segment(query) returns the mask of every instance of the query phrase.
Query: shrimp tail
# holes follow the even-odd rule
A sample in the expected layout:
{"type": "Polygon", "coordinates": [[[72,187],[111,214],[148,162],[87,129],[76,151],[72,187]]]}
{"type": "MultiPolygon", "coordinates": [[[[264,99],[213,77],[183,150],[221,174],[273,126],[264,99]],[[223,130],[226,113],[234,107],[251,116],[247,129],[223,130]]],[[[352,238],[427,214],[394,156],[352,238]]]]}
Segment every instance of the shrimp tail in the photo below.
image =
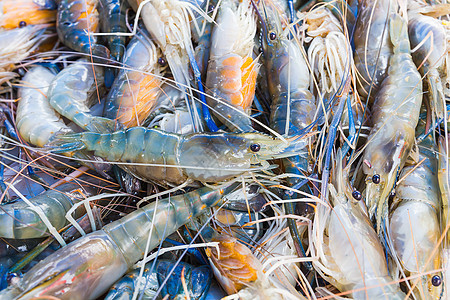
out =
{"type": "Polygon", "coordinates": [[[389,27],[390,25],[390,37],[391,41],[395,48],[397,48],[403,52],[405,49],[408,53],[410,50],[410,46],[408,38],[408,24],[406,18],[401,17],[399,14],[392,14],[391,17],[389,27]]]}
{"type": "Polygon", "coordinates": [[[88,125],[86,126],[86,130],[96,132],[101,132],[99,133],[106,132],[113,132],[117,130],[120,125],[117,121],[111,119],[100,117],[94,117],[88,125]]]}
{"type": "Polygon", "coordinates": [[[45,150],[49,150],[53,153],[63,153],[77,151],[82,150],[86,148],[86,144],[82,140],[82,135],[90,133],[78,134],[67,134],[63,135],[55,136],[55,138],[46,145],[44,147],[45,150]]]}

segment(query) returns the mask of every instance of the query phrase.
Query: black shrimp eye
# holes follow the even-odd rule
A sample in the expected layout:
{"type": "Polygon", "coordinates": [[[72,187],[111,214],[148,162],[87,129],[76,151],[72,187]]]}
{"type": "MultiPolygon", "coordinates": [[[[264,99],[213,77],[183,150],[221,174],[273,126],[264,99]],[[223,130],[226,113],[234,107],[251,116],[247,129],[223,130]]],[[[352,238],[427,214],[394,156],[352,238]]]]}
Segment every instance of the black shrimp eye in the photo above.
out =
{"type": "Polygon", "coordinates": [[[269,35],[269,39],[273,41],[274,40],[275,40],[277,36],[275,32],[270,32],[269,35]]]}
{"type": "Polygon", "coordinates": [[[359,200],[358,201],[362,199],[362,196],[360,192],[356,190],[352,192],[352,196],[355,200],[359,200]]]}
{"type": "Polygon", "coordinates": [[[250,150],[253,152],[258,152],[260,149],[261,148],[259,144],[253,144],[250,146],[250,150]]]}
{"type": "Polygon", "coordinates": [[[19,277],[20,276],[16,273],[9,273],[6,278],[6,279],[9,285],[10,284],[14,284],[17,279],[15,279],[19,277]]]}
{"type": "Polygon", "coordinates": [[[28,25],[27,24],[25,21],[20,21],[19,23],[19,27],[22,28],[28,25]]]}
{"type": "Polygon", "coordinates": [[[379,184],[381,180],[380,175],[376,174],[372,176],[372,182],[375,184],[379,184]]]}
{"type": "Polygon", "coordinates": [[[167,60],[166,62],[165,58],[161,57],[159,58],[158,59],[158,64],[162,67],[166,66],[167,64],[167,60]]]}
{"type": "Polygon", "coordinates": [[[440,286],[442,281],[441,282],[441,277],[438,275],[436,275],[432,277],[432,285],[438,287],[436,286],[440,286]]]}

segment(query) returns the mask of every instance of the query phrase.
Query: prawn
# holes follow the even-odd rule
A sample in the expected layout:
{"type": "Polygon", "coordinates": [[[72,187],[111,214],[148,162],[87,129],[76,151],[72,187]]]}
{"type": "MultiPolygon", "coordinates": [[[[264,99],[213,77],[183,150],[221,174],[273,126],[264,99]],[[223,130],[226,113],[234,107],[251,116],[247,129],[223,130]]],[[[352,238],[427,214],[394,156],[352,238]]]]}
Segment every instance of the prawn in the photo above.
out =
{"type": "Polygon", "coordinates": [[[84,236],[42,260],[24,275],[17,284],[0,292],[0,298],[5,299],[26,299],[43,296],[53,296],[74,299],[94,299],[106,292],[109,287],[120,278],[140,259],[145,255],[144,249],[150,251],[159,245],[159,243],[192,218],[200,214],[210,207],[220,202],[222,197],[236,188],[235,183],[225,187],[213,189],[205,187],[182,195],[178,195],[151,203],[122,218],[103,227],[102,229],[84,236]]]}
{"type": "Polygon", "coordinates": [[[99,14],[97,8],[98,0],[61,0],[59,2],[57,14],[57,30],[59,38],[66,46],[74,50],[87,54],[92,55],[95,61],[103,59],[108,59],[110,55],[109,49],[99,43],[95,36],[90,35],[90,33],[97,32],[99,28],[99,14]]]}
{"type": "Polygon", "coordinates": [[[251,121],[248,116],[255,94],[256,80],[259,68],[258,58],[253,59],[252,54],[254,46],[254,39],[256,32],[256,19],[249,1],[223,0],[221,4],[215,26],[212,31],[210,54],[207,73],[206,86],[209,90],[212,97],[208,97],[207,101],[217,118],[232,131],[247,132],[253,131],[251,121]]]}
{"type": "Polygon", "coordinates": [[[445,94],[446,92],[444,83],[450,82],[450,78],[447,73],[450,69],[449,63],[448,52],[450,49],[450,28],[447,24],[447,21],[440,20],[429,15],[432,14],[439,14],[444,15],[450,12],[450,4],[429,6],[417,1],[408,1],[408,13],[409,19],[408,30],[410,39],[411,47],[415,50],[412,54],[415,63],[421,73],[426,79],[429,92],[433,118],[443,119],[446,113],[445,104],[445,94]]]}
{"type": "Polygon", "coordinates": [[[0,27],[6,30],[8,30],[29,25],[34,25],[51,23],[56,20],[56,5],[50,1],[22,0],[3,0],[0,4],[0,27]]]}
{"type": "Polygon", "coordinates": [[[422,84],[421,77],[412,60],[407,32],[407,21],[398,14],[393,14],[390,18],[389,30],[394,52],[390,59],[390,63],[387,75],[381,84],[381,88],[375,98],[372,113],[373,124],[363,156],[363,171],[366,176],[366,199],[370,217],[376,213],[377,232],[380,232],[381,220],[387,216],[387,200],[396,180],[397,174],[403,167],[413,145],[415,138],[414,134],[419,118],[420,108],[422,101],[422,84]]]}
{"type": "Polygon", "coordinates": [[[112,119],[116,119],[126,128],[138,126],[144,122],[155,105],[158,97],[161,92],[161,80],[158,76],[161,68],[158,58],[159,54],[155,46],[149,37],[146,29],[140,29],[127,46],[127,50],[123,59],[123,64],[127,67],[120,71],[107,97],[107,102],[105,110],[105,117],[112,119]]]}
{"type": "Polygon", "coordinates": [[[238,134],[226,133],[216,134],[198,133],[183,135],[165,132],[155,129],[149,129],[141,127],[134,127],[129,129],[107,134],[88,132],[60,136],[48,145],[52,152],[69,152],[79,150],[93,151],[95,155],[112,162],[122,162],[119,166],[128,172],[145,181],[154,181],[166,184],[180,184],[195,180],[203,182],[217,182],[231,178],[246,172],[255,164],[261,163],[267,167],[266,160],[292,155],[289,141],[285,142],[260,133],[248,133],[238,134]]]}
{"type": "Polygon", "coordinates": [[[331,208],[328,204],[319,204],[316,208],[311,241],[312,248],[312,255],[318,257],[313,262],[315,269],[329,282],[343,292],[350,295],[355,299],[405,299],[405,295],[400,290],[398,284],[393,281],[388,272],[387,265],[383,248],[372,225],[360,203],[352,200],[352,192],[342,170],[341,154],[338,153],[337,158],[338,163],[335,169],[334,183],[329,186],[331,208]]]}
{"type": "Polygon", "coordinates": [[[358,10],[358,16],[354,33],[353,38],[355,46],[354,56],[355,66],[361,77],[358,86],[358,91],[360,95],[369,95],[372,100],[379,89],[382,82],[387,75],[390,57],[393,53],[392,45],[389,36],[388,24],[390,15],[392,14],[397,6],[397,0],[378,0],[376,1],[368,0],[359,1],[358,10]]]}
{"type": "Polygon", "coordinates": [[[439,250],[435,252],[435,247],[439,247],[438,241],[440,236],[439,217],[441,204],[437,174],[437,163],[433,141],[429,137],[420,144],[420,165],[412,165],[404,167],[400,174],[403,179],[395,188],[394,206],[391,210],[388,229],[393,252],[396,256],[405,270],[411,275],[420,275],[424,273],[429,274],[420,276],[420,283],[416,289],[421,299],[441,299],[443,290],[441,275],[431,272],[441,267],[441,254],[439,250]]]}
{"type": "Polygon", "coordinates": [[[89,108],[93,101],[97,100],[97,88],[103,84],[103,68],[91,65],[86,59],[81,59],[76,62],[63,69],[53,80],[48,90],[48,100],[51,106],[60,114],[72,121],[85,130],[90,130],[100,132],[112,132],[116,127],[116,121],[105,118],[92,116],[89,108]]]}
{"type": "MultiPolygon", "coordinates": [[[[0,237],[16,239],[29,239],[42,237],[48,235],[48,229],[46,224],[42,221],[40,216],[36,210],[41,210],[46,217],[50,220],[53,227],[58,230],[64,227],[68,222],[65,216],[74,203],[78,202],[86,197],[92,196],[97,194],[97,190],[89,186],[81,186],[75,183],[67,183],[58,187],[57,190],[48,190],[28,200],[35,206],[31,208],[27,203],[22,200],[17,201],[0,205],[0,237]]],[[[78,218],[84,213],[84,206],[80,206],[75,212],[75,217],[78,218]]]]}

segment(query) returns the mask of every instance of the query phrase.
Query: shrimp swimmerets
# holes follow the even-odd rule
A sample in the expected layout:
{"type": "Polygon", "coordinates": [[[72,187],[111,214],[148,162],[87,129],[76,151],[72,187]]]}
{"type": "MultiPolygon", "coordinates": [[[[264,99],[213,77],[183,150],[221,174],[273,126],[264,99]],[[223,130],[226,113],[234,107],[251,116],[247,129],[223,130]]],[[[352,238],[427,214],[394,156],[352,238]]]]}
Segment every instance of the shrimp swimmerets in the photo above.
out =
{"type": "Polygon", "coordinates": [[[260,133],[252,133],[234,134],[230,133],[212,134],[191,134],[185,135],[173,134],[154,129],[149,129],[141,127],[134,127],[123,131],[118,131],[111,134],[102,134],[90,132],[60,136],[48,145],[53,152],[68,152],[85,149],[110,162],[123,162],[119,166],[128,172],[145,181],[154,181],[166,184],[183,184],[187,179],[205,182],[217,182],[231,178],[251,170],[253,164],[267,165],[266,160],[291,156],[289,141],[282,141],[260,133]]]}
{"type": "Polygon", "coordinates": [[[100,230],[82,237],[56,252],[40,262],[24,275],[19,282],[0,293],[0,299],[27,299],[44,296],[51,296],[69,299],[94,299],[106,292],[111,285],[119,279],[140,259],[144,256],[144,249],[152,250],[163,240],[192,218],[202,213],[205,209],[218,203],[223,195],[232,191],[237,186],[233,184],[220,189],[203,188],[183,195],[175,196],[151,203],[121,219],[107,225],[100,230]]]}

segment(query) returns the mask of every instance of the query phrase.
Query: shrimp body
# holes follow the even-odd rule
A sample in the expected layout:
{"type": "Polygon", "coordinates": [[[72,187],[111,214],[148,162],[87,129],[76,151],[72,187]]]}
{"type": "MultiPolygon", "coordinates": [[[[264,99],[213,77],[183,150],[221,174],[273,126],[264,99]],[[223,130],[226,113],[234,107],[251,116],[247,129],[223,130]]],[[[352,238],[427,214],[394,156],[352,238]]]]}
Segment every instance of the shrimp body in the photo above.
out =
{"type": "Polygon", "coordinates": [[[219,14],[212,32],[211,41],[210,58],[208,66],[206,85],[213,98],[208,97],[207,101],[214,113],[229,129],[244,132],[252,131],[251,120],[247,117],[254,97],[259,64],[252,58],[253,42],[256,31],[256,20],[249,1],[226,0],[221,3],[219,14]]]}
{"type": "MultiPolygon", "coordinates": [[[[394,253],[399,259],[405,270],[412,275],[419,275],[423,273],[428,273],[441,267],[440,251],[435,251],[440,237],[439,210],[441,206],[437,173],[437,163],[433,150],[433,146],[428,143],[421,143],[419,160],[426,158],[424,162],[417,166],[412,165],[404,167],[400,174],[400,178],[406,177],[396,187],[396,196],[393,202],[399,204],[394,208],[390,217],[389,232],[393,243],[394,253]]],[[[431,280],[437,273],[421,276],[421,282],[416,288],[422,299],[439,299],[442,292],[442,285],[434,286],[431,280]]]]}
{"type": "MultiPolygon", "coordinates": [[[[438,179],[439,183],[442,202],[441,223],[441,228],[444,232],[450,222],[449,200],[450,190],[450,173],[448,170],[448,142],[444,141],[444,138],[439,141],[438,154],[439,152],[438,163],[438,179]]],[[[443,242],[442,251],[442,255],[443,279],[444,287],[448,287],[450,284],[450,235],[448,230],[446,236],[443,242]]],[[[444,297],[450,297],[450,292],[448,288],[444,288],[444,297]]]]}
{"type": "Polygon", "coordinates": [[[86,54],[93,55],[94,59],[103,58],[109,58],[109,49],[98,43],[96,36],[91,36],[90,33],[97,32],[99,28],[99,14],[97,8],[98,0],[61,0],[59,2],[57,16],[57,30],[60,40],[68,47],[72,49],[86,54]]]}
{"type": "Polygon", "coordinates": [[[16,126],[22,138],[27,142],[39,147],[43,147],[57,133],[71,132],[71,130],[63,121],[60,116],[50,105],[46,95],[50,84],[56,75],[46,68],[41,66],[37,66],[29,70],[23,78],[24,86],[19,89],[19,95],[20,99],[16,113],[16,126]]]}
{"type": "MultiPolygon", "coordinates": [[[[19,200],[14,202],[5,204],[0,206],[0,236],[4,238],[23,239],[39,238],[48,235],[48,228],[41,219],[35,208],[30,207],[24,200],[19,200]]],[[[87,197],[97,194],[94,188],[88,187],[82,187],[73,183],[67,183],[54,190],[48,190],[28,200],[38,209],[41,210],[50,221],[53,227],[58,230],[64,227],[68,222],[65,216],[73,204],[87,197]]],[[[84,211],[84,207],[80,206],[75,212],[74,216],[77,218],[81,216],[84,211]]]]}
{"type": "Polygon", "coordinates": [[[226,133],[218,134],[195,134],[181,135],[168,133],[155,129],[149,129],[141,127],[134,127],[123,131],[118,131],[111,134],[103,134],[88,132],[63,136],[51,142],[50,146],[55,145],[54,152],[65,152],[84,149],[90,151],[94,151],[95,155],[112,162],[123,162],[119,166],[142,180],[166,183],[180,184],[189,179],[205,182],[217,182],[231,178],[248,171],[252,164],[285,155],[281,152],[289,145],[284,142],[259,133],[231,134],[226,133]]]}
{"type": "Polygon", "coordinates": [[[389,36],[389,17],[396,7],[397,0],[380,0],[376,1],[368,0],[359,1],[358,10],[358,16],[355,31],[353,36],[355,47],[354,59],[356,68],[361,76],[358,88],[360,95],[367,95],[372,84],[371,98],[375,95],[387,74],[389,63],[389,57],[393,54],[392,45],[389,36]]]}
{"type": "Polygon", "coordinates": [[[102,229],[82,237],[51,255],[37,264],[22,277],[18,284],[0,292],[0,298],[5,299],[28,299],[43,296],[52,296],[65,299],[95,299],[107,291],[110,286],[124,275],[138,260],[143,258],[150,232],[149,252],[158,246],[160,242],[175,231],[190,219],[202,213],[205,209],[218,203],[223,195],[234,190],[235,184],[224,188],[215,190],[208,188],[202,188],[186,194],[175,196],[152,203],[122,218],[103,227],[102,229]]]}
{"type": "Polygon", "coordinates": [[[148,36],[146,30],[140,30],[134,38],[130,42],[127,48],[123,61],[126,68],[120,71],[107,97],[107,104],[105,116],[112,119],[116,119],[127,128],[140,125],[148,116],[152,109],[156,105],[156,100],[161,92],[161,81],[158,77],[159,70],[157,62],[157,51],[155,46],[148,36]],[[149,74],[154,73],[155,75],[149,74]]]}
{"type": "Polygon", "coordinates": [[[0,27],[8,30],[20,27],[23,23],[20,22],[25,22],[25,25],[32,25],[45,24],[56,21],[56,6],[44,7],[40,5],[39,1],[27,0],[3,0],[0,4],[0,27]]]}
{"type": "Polygon", "coordinates": [[[377,229],[380,229],[381,219],[385,217],[387,212],[386,201],[394,185],[397,173],[403,166],[414,142],[415,129],[418,123],[419,113],[422,100],[422,86],[421,77],[411,58],[406,23],[399,15],[393,15],[390,20],[390,34],[393,45],[394,53],[391,57],[387,76],[383,81],[380,90],[376,96],[373,107],[373,125],[364,154],[363,170],[367,177],[366,197],[370,217],[377,213],[377,229]],[[370,180],[374,176],[379,177],[380,180],[370,180]]]}
{"type": "Polygon", "coordinates": [[[85,130],[90,130],[102,132],[110,132],[114,130],[116,123],[112,120],[99,117],[94,117],[91,113],[89,108],[93,101],[97,100],[97,88],[102,86],[103,80],[103,69],[100,67],[94,67],[83,58],[67,67],[59,73],[52,82],[48,90],[48,97],[50,105],[59,113],[73,122],[85,130]]]}

